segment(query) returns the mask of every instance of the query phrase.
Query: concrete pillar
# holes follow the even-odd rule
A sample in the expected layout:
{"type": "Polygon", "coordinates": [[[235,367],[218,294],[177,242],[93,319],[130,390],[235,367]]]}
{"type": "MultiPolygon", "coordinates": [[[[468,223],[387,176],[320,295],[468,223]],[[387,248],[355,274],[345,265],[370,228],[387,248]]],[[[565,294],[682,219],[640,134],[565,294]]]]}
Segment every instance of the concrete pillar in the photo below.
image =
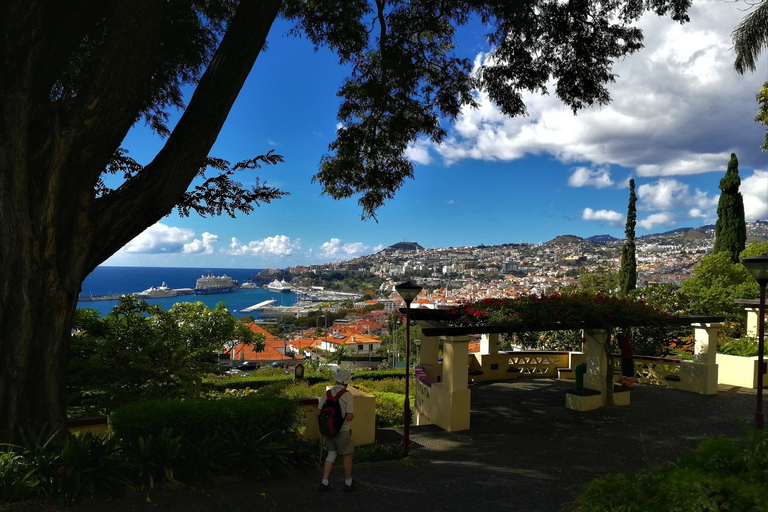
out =
{"type": "Polygon", "coordinates": [[[470,336],[442,336],[443,344],[443,383],[449,391],[455,391],[467,388],[468,378],[468,344],[470,340],[470,336]]]}
{"type": "Polygon", "coordinates": [[[607,385],[606,378],[609,371],[613,371],[608,368],[605,346],[608,341],[609,333],[606,329],[594,329],[590,330],[585,330],[585,339],[583,347],[587,366],[587,371],[584,377],[584,384],[585,388],[595,390],[600,392],[603,399],[603,404],[606,404],[607,392],[607,385]]]}
{"type": "Polygon", "coordinates": [[[498,350],[499,334],[482,334],[480,342],[480,354],[487,355],[485,354],[492,355],[498,354],[498,350]]]}
{"type": "Polygon", "coordinates": [[[746,335],[752,337],[757,338],[758,334],[758,326],[759,306],[745,306],[746,314],[746,335]]]}
{"type": "Polygon", "coordinates": [[[421,346],[419,356],[419,364],[423,366],[432,366],[438,364],[439,350],[439,337],[433,337],[421,336],[421,346]]]}
{"type": "Polygon", "coordinates": [[[680,388],[701,394],[714,395],[718,390],[718,367],[716,363],[717,351],[717,333],[720,323],[702,323],[693,325],[695,334],[694,358],[693,362],[683,361],[680,369],[681,377],[680,388]]]}
{"type": "Polygon", "coordinates": [[[701,364],[716,365],[717,340],[717,334],[720,323],[705,323],[703,324],[693,324],[695,335],[694,362],[701,364]]]}

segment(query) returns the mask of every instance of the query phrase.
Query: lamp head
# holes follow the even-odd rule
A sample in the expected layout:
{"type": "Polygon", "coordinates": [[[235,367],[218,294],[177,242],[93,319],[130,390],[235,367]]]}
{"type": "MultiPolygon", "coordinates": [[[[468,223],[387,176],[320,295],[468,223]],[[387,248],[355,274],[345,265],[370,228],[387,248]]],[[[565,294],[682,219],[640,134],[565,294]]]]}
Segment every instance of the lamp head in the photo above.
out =
{"type": "Polygon", "coordinates": [[[759,284],[764,285],[768,282],[768,255],[760,255],[754,257],[742,259],[741,262],[749,272],[757,281],[759,284]]]}
{"type": "Polygon", "coordinates": [[[410,304],[418,295],[422,289],[422,287],[410,281],[406,281],[406,282],[395,285],[395,289],[407,304],[410,304]]]}

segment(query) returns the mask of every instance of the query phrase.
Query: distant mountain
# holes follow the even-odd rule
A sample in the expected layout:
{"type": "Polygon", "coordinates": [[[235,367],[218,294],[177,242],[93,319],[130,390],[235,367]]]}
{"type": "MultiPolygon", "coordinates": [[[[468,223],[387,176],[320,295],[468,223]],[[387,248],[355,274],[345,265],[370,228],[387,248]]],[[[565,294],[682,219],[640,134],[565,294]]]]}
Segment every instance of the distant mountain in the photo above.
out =
{"type": "Polygon", "coordinates": [[[415,252],[424,250],[424,248],[415,242],[399,242],[388,247],[382,250],[383,252],[388,251],[413,251],[415,252]]]}
{"type": "Polygon", "coordinates": [[[687,239],[706,238],[713,235],[714,225],[708,225],[697,228],[685,227],[659,233],[655,233],[636,237],[639,239],[644,239],[662,237],[667,237],[675,235],[683,235],[687,239]]]}
{"type": "Polygon", "coordinates": [[[585,240],[581,237],[573,235],[561,235],[556,237],[548,242],[549,244],[564,243],[579,243],[585,240]]]}
{"type": "Polygon", "coordinates": [[[619,239],[607,234],[603,234],[601,235],[595,235],[587,238],[586,240],[591,242],[598,243],[608,243],[617,241],[621,240],[619,239]]]}

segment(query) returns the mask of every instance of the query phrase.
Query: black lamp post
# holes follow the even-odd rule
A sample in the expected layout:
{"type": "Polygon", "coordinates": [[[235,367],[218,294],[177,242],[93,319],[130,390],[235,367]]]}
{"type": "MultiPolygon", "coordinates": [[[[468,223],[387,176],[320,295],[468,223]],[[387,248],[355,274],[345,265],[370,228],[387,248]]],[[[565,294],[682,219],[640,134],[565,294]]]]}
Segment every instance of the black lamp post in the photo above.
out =
{"type": "Polygon", "coordinates": [[[406,303],[406,335],[405,358],[405,389],[404,412],[403,449],[403,458],[409,455],[409,430],[411,419],[409,383],[410,336],[410,317],[409,315],[411,302],[416,298],[422,289],[422,287],[414,283],[409,281],[399,284],[394,287],[406,303]]]}
{"type": "Polygon", "coordinates": [[[762,255],[743,259],[741,262],[756,280],[760,288],[760,297],[757,327],[758,327],[758,375],[757,400],[755,418],[755,425],[756,429],[763,429],[764,419],[762,404],[763,377],[766,373],[766,366],[763,360],[764,353],[765,319],[766,291],[766,285],[768,285],[768,255],[762,255]]]}

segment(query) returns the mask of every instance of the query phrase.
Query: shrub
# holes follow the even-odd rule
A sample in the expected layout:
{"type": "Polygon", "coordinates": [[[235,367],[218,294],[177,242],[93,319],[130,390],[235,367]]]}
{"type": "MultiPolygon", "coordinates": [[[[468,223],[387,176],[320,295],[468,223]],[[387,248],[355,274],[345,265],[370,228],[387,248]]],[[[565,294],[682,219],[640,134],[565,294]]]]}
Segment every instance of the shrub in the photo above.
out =
{"type": "Polygon", "coordinates": [[[735,511],[764,510],[768,507],[768,499],[763,490],[768,481],[768,433],[761,431],[747,431],[744,440],[738,441],[717,437],[703,441],[694,452],[682,456],[677,463],[668,464],[659,468],[635,472],[614,473],[600,477],[589,483],[574,504],[568,510],[582,512],[648,511],[665,510],[688,511],[710,511],[731,510],[735,511]]]}
{"type": "Polygon", "coordinates": [[[38,481],[33,478],[32,469],[32,465],[30,461],[12,448],[8,447],[5,451],[0,452],[0,504],[23,500],[33,496],[37,489],[36,485],[38,481]]]}
{"type": "Polygon", "coordinates": [[[391,393],[377,393],[375,397],[376,413],[377,427],[387,427],[403,425],[404,400],[405,398],[403,394],[391,393]]]}
{"type": "Polygon", "coordinates": [[[753,357],[758,355],[758,344],[756,338],[746,337],[736,339],[730,338],[720,340],[718,344],[718,352],[724,354],[746,357],[753,357]]]}
{"type": "Polygon", "coordinates": [[[294,428],[297,418],[297,405],[295,401],[268,395],[261,396],[257,394],[250,397],[228,400],[209,400],[205,399],[179,400],[160,400],[136,403],[117,409],[112,415],[112,427],[116,435],[127,440],[135,440],[142,436],[159,435],[165,427],[170,427],[178,434],[193,443],[205,438],[214,437],[226,438],[234,435],[260,437],[272,432],[282,432],[294,428]]]}
{"type": "Polygon", "coordinates": [[[58,430],[44,428],[34,441],[26,435],[22,435],[23,446],[9,446],[10,450],[0,457],[0,473],[7,476],[0,485],[9,486],[9,496],[2,492],[3,499],[21,499],[33,493],[45,495],[60,505],[65,505],[76,501],[85,494],[92,496],[118,496],[130,482],[129,469],[120,452],[119,445],[115,439],[103,439],[88,433],[75,433],[62,438],[58,430]],[[18,471],[25,469],[26,473],[22,474],[18,471]]]}

